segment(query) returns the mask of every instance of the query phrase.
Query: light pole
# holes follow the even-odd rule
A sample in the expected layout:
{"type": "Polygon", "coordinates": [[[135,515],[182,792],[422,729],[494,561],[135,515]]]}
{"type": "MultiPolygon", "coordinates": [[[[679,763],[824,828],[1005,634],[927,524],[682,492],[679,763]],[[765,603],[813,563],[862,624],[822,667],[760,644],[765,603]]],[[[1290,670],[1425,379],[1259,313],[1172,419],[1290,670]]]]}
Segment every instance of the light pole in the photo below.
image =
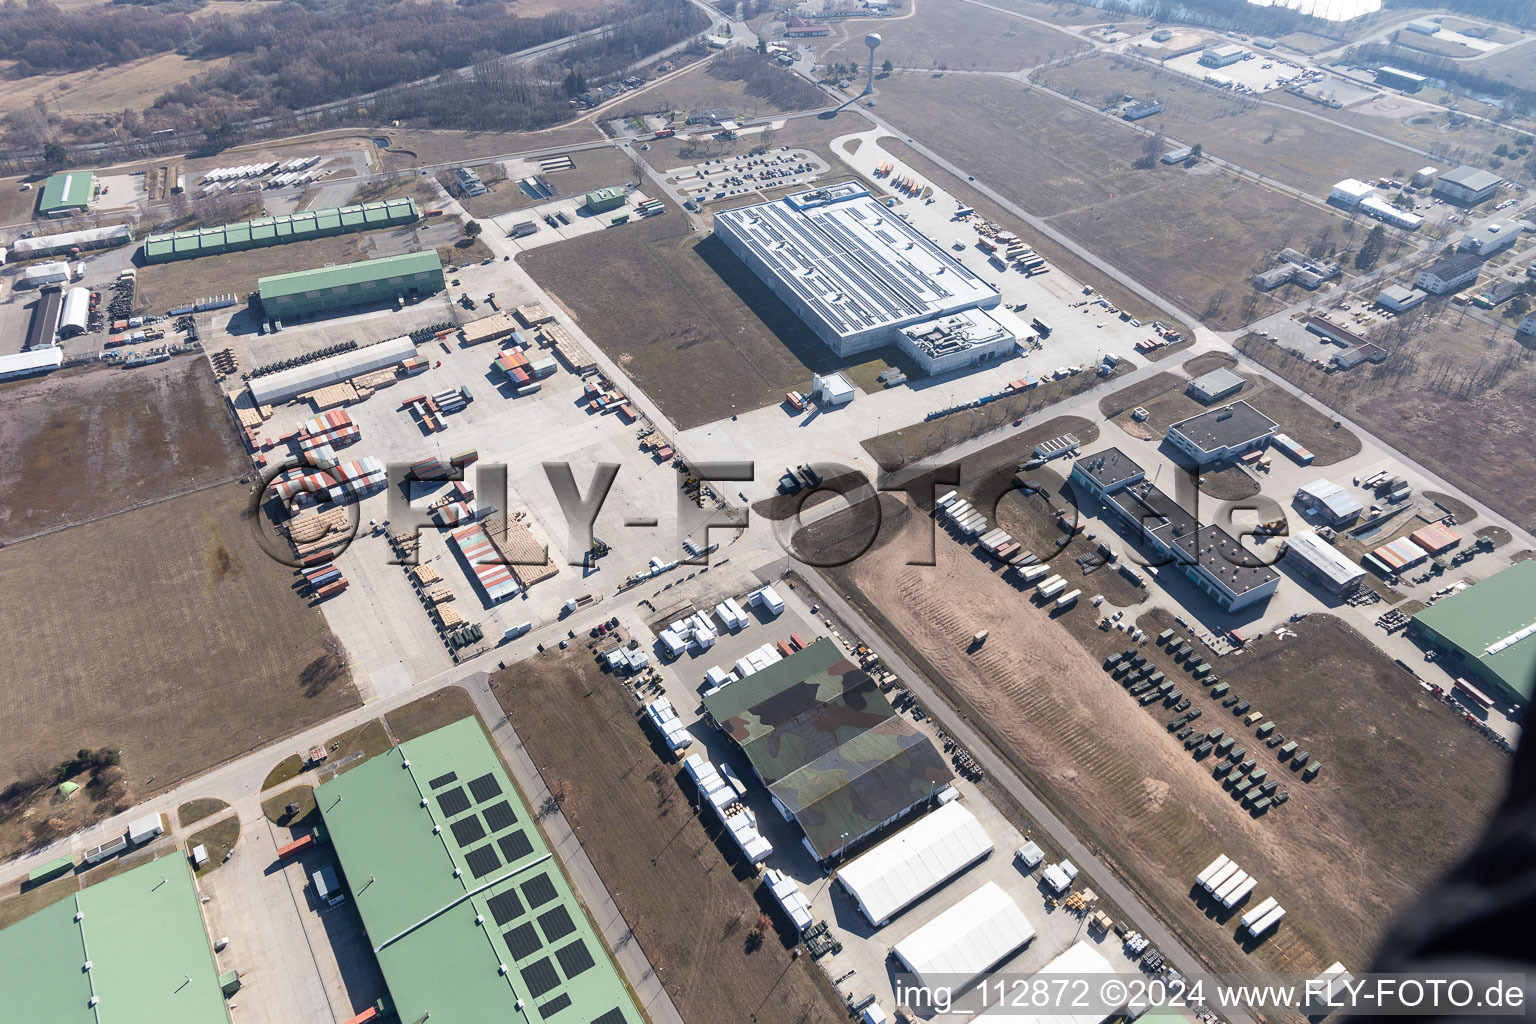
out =
{"type": "Polygon", "coordinates": [[[866,35],[865,41],[870,51],[867,83],[864,94],[868,95],[874,93],[875,50],[882,44],[883,40],[880,34],[876,32],[872,32],[866,35]]]}

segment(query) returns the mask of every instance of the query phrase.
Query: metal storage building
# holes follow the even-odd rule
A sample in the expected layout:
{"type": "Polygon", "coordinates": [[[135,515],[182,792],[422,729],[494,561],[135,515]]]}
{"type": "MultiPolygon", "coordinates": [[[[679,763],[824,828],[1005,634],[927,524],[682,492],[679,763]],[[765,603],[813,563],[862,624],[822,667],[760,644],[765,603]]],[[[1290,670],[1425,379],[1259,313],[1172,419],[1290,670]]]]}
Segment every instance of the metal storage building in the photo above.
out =
{"type": "Polygon", "coordinates": [[[782,815],[799,823],[814,859],[824,863],[871,840],[926,806],[954,778],[942,755],[927,737],[895,712],[872,678],[844,655],[831,640],[821,637],[805,648],[703,698],[708,718],[741,748],[782,815]]]}
{"type": "Polygon", "coordinates": [[[62,291],[57,285],[50,285],[42,288],[34,305],[27,336],[24,343],[23,354],[50,348],[55,345],[62,309],[62,291]]]}
{"type": "Polygon", "coordinates": [[[10,257],[14,262],[65,253],[77,247],[83,251],[113,247],[131,241],[132,235],[129,225],[124,224],[107,227],[86,229],[78,231],[19,239],[10,245],[10,257]]]}
{"type": "Polygon", "coordinates": [[[38,212],[41,217],[59,218],[86,211],[94,194],[95,186],[94,174],[88,171],[59,173],[51,176],[46,180],[39,199],[38,212]]]}
{"type": "Polygon", "coordinates": [[[1473,682],[1489,684],[1505,696],[1520,703],[1528,702],[1536,685],[1536,561],[1522,561],[1413,615],[1413,628],[1449,653],[1457,669],[1475,677],[1473,682]]]}
{"type": "Polygon", "coordinates": [[[1035,929],[1013,898],[994,882],[987,882],[934,919],[896,944],[892,950],[897,959],[925,985],[951,985],[957,992],[1009,959],[1036,935],[1035,929]]]}
{"type": "Polygon", "coordinates": [[[421,297],[441,292],[446,286],[441,261],[435,251],[422,251],[261,278],[256,292],[265,316],[278,318],[313,313],[373,302],[393,300],[396,296],[421,297]]]}
{"type": "Polygon", "coordinates": [[[1246,382],[1243,377],[1226,367],[1220,367],[1191,380],[1187,387],[1187,393],[1201,403],[1208,405],[1234,394],[1241,390],[1246,382]]]}
{"type": "Polygon", "coordinates": [[[625,205],[626,191],[621,187],[605,187],[587,193],[585,197],[585,206],[592,213],[596,214],[616,209],[625,205]]]}
{"type": "Polygon", "coordinates": [[[1427,77],[1406,70],[1384,65],[1375,70],[1375,80],[1376,84],[1411,93],[1419,92],[1428,81],[1427,77]]]}
{"type": "Polygon", "coordinates": [[[66,896],[0,932],[0,991],[5,991],[5,1019],[56,1024],[96,1024],[97,1020],[133,1024],[228,1024],[229,1014],[191,871],[185,858],[174,856],[137,866],[66,896]]]}
{"type": "Polygon", "coordinates": [[[992,853],[995,845],[975,816],[957,801],[938,808],[838,870],[838,880],[873,926],[880,926],[992,853]]]}
{"type": "Polygon", "coordinates": [[[416,347],[409,337],[401,337],[325,358],[300,366],[252,379],[248,386],[257,406],[283,404],[300,395],[401,361],[416,354],[416,347]]]}
{"type": "Polygon", "coordinates": [[[1504,180],[1500,176],[1478,168],[1464,165],[1440,174],[1432,191],[1436,195],[1469,205],[1475,205],[1491,197],[1504,180]]]}
{"type": "Polygon", "coordinates": [[[57,330],[60,337],[69,337],[84,333],[88,325],[90,306],[90,290],[82,286],[74,286],[65,293],[61,312],[59,316],[57,330]]]}
{"type": "Polygon", "coordinates": [[[1201,467],[1265,447],[1277,430],[1278,424],[1244,401],[1239,401],[1190,417],[1169,426],[1166,437],[1173,445],[1188,454],[1201,467]]]}
{"type": "Polygon", "coordinates": [[[225,253],[343,234],[352,232],[414,223],[420,217],[414,198],[406,197],[386,201],[302,211],[286,215],[267,217],[204,228],[149,236],[143,243],[144,258],[149,263],[159,263],[225,253]]]}
{"type": "Polygon", "coordinates": [[[1296,490],[1296,500],[1316,507],[1321,511],[1321,516],[1329,526],[1340,526],[1353,521],[1364,511],[1364,505],[1346,492],[1342,486],[1325,478],[1320,478],[1296,490]]]}
{"type": "Polygon", "coordinates": [[[501,1020],[639,1024],[643,1021],[580,902],[576,898],[476,718],[469,717],[397,746],[317,788],[315,798],[399,1020],[468,1021],[501,1020]]]}
{"type": "Polygon", "coordinates": [[[1286,564],[1334,594],[1343,594],[1353,591],[1365,577],[1364,568],[1346,558],[1313,531],[1306,531],[1287,537],[1283,547],[1286,564]]]}
{"type": "Polygon", "coordinates": [[[57,369],[63,364],[63,350],[52,345],[12,354],[0,355],[0,381],[45,373],[57,369]]]}

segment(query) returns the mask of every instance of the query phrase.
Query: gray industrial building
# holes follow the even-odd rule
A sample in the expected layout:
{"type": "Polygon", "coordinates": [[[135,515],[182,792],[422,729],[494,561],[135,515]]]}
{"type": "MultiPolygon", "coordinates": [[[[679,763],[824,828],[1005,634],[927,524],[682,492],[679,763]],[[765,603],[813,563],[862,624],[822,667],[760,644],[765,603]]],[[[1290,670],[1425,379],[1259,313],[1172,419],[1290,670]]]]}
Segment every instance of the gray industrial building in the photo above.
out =
{"type": "Polygon", "coordinates": [[[1475,205],[1489,199],[1503,182],[1501,177],[1488,171],[1464,165],[1440,174],[1432,190],[1432,194],[1467,205],[1475,205]]]}
{"type": "Polygon", "coordinates": [[[1364,505],[1350,494],[1340,485],[1325,478],[1320,478],[1298,489],[1295,498],[1298,503],[1310,510],[1315,509],[1318,518],[1331,527],[1341,527],[1355,521],[1364,510],[1364,505]]]}
{"type": "Polygon", "coordinates": [[[256,405],[281,405],[299,396],[397,363],[416,354],[416,346],[409,337],[400,337],[317,360],[303,365],[250,380],[248,387],[256,405]]]}
{"type": "Polygon", "coordinates": [[[1277,431],[1277,423],[1244,401],[1239,401],[1201,413],[1172,425],[1167,430],[1167,440],[1202,467],[1239,456],[1247,452],[1264,448],[1277,431]]]}
{"type": "Polygon", "coordinates": [[[1186,393],[1203,404],[1209,405],[1235,394],[1240,391],[1246,382],[1242,376],[1227,367],[1220,367],[1191,380],[1187,386],[1186,393]]]}
{"type": "Polygon", "coordinates": [[[1071,471],[1070,480],[1086,489],[1116,514],[1122,526],[1179,570],[1225,611],[1237,611],[1268,599],[1278,587],[1279,574],[1225,531],[1215,526],[1202,526],[1197,518],[1146,479],[1146,470],[1116,447],[1078,458],[1071,471]]]}
{"type": "MultiPolygon", "coordinates": [[[[996,357],[1002,343],[996,331],[983,320],[968,317],[969,327],[946,326],[942,321],[962,313],[999,306],[999,292],[853,182],[845,182],[715,214],[715,234],[839,356],[847,357],[893,342],[904,345],[928,374],[996,357]],[[932,352],[924,350],[917,337],[936,338],[932,352]],[[901,329],[937,322],[910,336],[901,329]]],[[[1008,317],[985,317],[1006,333],[1008,317]]]]}
{"type": "Polygon", "coordinates": [[[1013,332],[983,309],[971,309],[898,329],[898,343],[903,351],[931,374],[962,368],[983,361],[1005,358],[1014,351],[1017,342],[1013,332]]]}
{"type": "Polygon", "coordinates": [[[1419,273],[1414,287],[1433,295],[1443,295],[1476,281],[1482,269],[1482,259],[1477,255],[1470,253],[1457,253],[1439,260],[1419,273]]]}
{"type": "Polygon", "coordinates": [[[1365,578],[1364,568],[1346,558],[1313,531],[1306,531],[1287,538],[1283,544],[1284,564],[1333,593],[1343,595],[1353,592],[1365,578]]]}
{"type": "Polygon", "coordinates": [[[1519,222],[1499,219],[1489,221],[1466,230],[1458,244],[1458,251],[1477,255],[1485,259],[1514,245],[1519,238],[1522,228],[1519,222]]]}

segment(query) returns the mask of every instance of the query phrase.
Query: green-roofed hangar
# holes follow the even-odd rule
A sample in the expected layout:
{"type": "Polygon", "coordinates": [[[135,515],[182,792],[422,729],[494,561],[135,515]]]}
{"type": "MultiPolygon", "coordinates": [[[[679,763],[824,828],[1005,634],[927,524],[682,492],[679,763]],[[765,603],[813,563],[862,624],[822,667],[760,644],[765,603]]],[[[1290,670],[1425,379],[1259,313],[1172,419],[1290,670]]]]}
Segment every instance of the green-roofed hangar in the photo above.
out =
{"type": "Polygon", "coordinates": [[[740,746],[782,815],[799,823],[811,854],[821,863],[848,855],[932,804],[953,778],[945,759],[926,737],[898,715],[872,678],[844,655],[831,640],[820,638],[801,651],[704,697],[706,716],[740,746]]]}
{"type": "Polygon", "coordinates": [[[38,212],[41,217],[60,218],[84,212],[88,209],[95,190],[95,177],[91,171],[57,173],[46,179],[39,199],[38,212]]]}
{"type": "Polygon", "coordinates": [[[441,262],[436,252],[422,251],[259,278],[257,292],[264,316],[278,319],[403,298],[409,302],[442,291],[446,286],[441,262]]]}
{"type": "Polygon", "coordinates": [[[382,971],[399,1021],[516,1021],[534,1024],[641,1024],[644,1020],[477,720],[470,717],[403,744],[318,787],[314,794],[350,892],[382,971]]]}
{"type": "Polygon", "coordinates": [[[405,197],[386,201],[304,211],[184,231],[149,235],[142,244],[145,261],[152,264],[221,254],[360,231],[411,224],[420,218],[414,198],[405,197]]]}
{"type": "Polygon", "coordinates": [[[1413,615],[1413,630],[1447,652],[1459,668],[1472,677],[1473,684],[1489,684],[1499,693],[1522,704],[1529,702],[1536,684],[1536,561],[1522,561],[1413,615]]]}
{"type": "Polygon", "coordinates": [[[230,1018],[190,869],[185,858],[175,856],[157,859],[85,888],[0,931],[0,1017],[7,1021],[69,1024],[229,1024],[230,1018]]]}

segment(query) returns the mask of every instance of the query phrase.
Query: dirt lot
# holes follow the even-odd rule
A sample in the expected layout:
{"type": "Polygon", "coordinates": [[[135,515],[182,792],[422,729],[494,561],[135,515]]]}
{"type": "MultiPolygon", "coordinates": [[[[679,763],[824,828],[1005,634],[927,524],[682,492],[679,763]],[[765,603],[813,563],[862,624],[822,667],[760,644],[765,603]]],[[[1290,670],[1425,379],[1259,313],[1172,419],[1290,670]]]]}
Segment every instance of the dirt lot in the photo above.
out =
{"type": "Polygon", "coordinates": [[[573,825],[581,828],[582,844],[686,1020],[803,1024],[844,1020],[845,1011],[809,957],[790,960],[793,937],[770,934],[758,952],[746,951],[747,932],[771,900],[755,880],[723,856],[718,836],[690,811],[681,770],[649,744],[632,700],[613,679],[600,673],[584,648],[564,652],[548,651],[492,678],[502,704],[573,825]]]}
{"type": "MultiPolygon", "coordinates": [[[[574,168],[551,172],[544,175],[559,197],[579,196],[594,189],[642,181],[639,169],[627,153],[616,149],[600,149],[570,154],[574,168]]],[[[485,195],[460,198],[460,202],[473,217],[487,217],[544,203],[549,200],[530,198],[519,186],[516,178],[504,177],[500,161],[473,165],[491,190],[485,195]]],[[[438,176],[446,181],[452,181],[451,172],[445,171],[438,176]]]]}
{"type": "Polygon", "coordinates": [[[781,128],[732,140],[670,138],[649,143],[651,148],[640,155],[656,170],[664,172],[710,159],[744,154],[758,147],[786,146],[813,150],[829,162],[835,174],[852,171],[832,151],[828,143],[839,136],[868,131],[871,124],[856,112],[845,111],[837,114],[787,118],[781,128]]]}
{"type": "Polygon", "coordinates": [[[8,453],[0,463],[0,541],[12,541],[36,532],[78,523],[167,495],[237,477],[248,470],[208,365],[200,359],[180,356],[168,362],[129,371],[90,367],[0,386],[0,449],[8,453]]]}
{"type": "Polygon", "coordinates": [[[1536,531],[1536,451],[1508,441],[1524,434],[1536,413],[1536,368],[1507,334],[1485,346],[1486,330],[1459,332],[1454,314],[1441,313],[1430,328],[1407,339],[1384,363],[1347,374],[1326,375],[1306,362],[1281,355],[1272,344],[1256,340],[1238,342],[1244,353],[1317,398],[1325,407],[1336,408],[1479,501],[1507,515],[1524,528],[1536,531]],[[1476,458],[1465,457],[1467,452],[1491,454],[1476,458]]]}
{"type": "Polygon", "coordinates": [[[869,60],[863,37],[870,31],[878,31],[885,40],[876,55],[877,62],[888,59],[899,69],[927,69],[943,67],[959,70],[991,70],[1014,71],[1087,48],[1087,44],[1073,36],[958,0],[917,0],[913,16],[890,19],[858,19],[834,24],[834,35],[818,48],[818,63],[858,62],[862,68],[869,60]]]}
{"type": "Polygon", "coordinates": [[[1158,163],[1148,170],[1132,169],[1142,155],[1143,136],[1035,89],[1010,89],[974,76],[907,76],[888,82],[882,98],[883,115],[929,143],[938,142],[935,125],[943,125],[943,143],[966,154],[968,169],[1074,238],[1093,253],[1116,264],[1218,330],[1231,329],[1280,308],[1278,301],[1251,288],[1249,276],[1266,264],[1266,255],[1288,245],[1302,245],[1326,231],[1343,239],[1349,223],[1331,212],[1221,172],[1209,164],[1191,171],[1158,163]]]}
{"type": "Polygon", "coordinates": [[[476,710],[472,698],[461,686],[446,687],[397,709],[386,716],[386,722],[397,743],[402,743],[426,734],[439,728],[475,714],[476,710]]]}
{"type": "Polygon", "coordinates": [[[781,400],[786,389],[807,387],[812,373],[836,369],[839,360],[717,238],[694,235],[682,214],[670,213],[633,223],[618,231],[599,232],[534,249],[518,258],[533,276],[581,324],[595,342],[612,355],[682,430],[781,400]]]}
{"type": "Polygon", "coordinates": [[[1405,173],[1422,164],[1422,155],[1335,127],[1326,121],[1263,105],[1245,109],[1243,97],[1201,86],[1185,75],[1137,60],[1099,55],[1040,73],[1041,84],[1086,103],[1097,105],[1129,95],[1160,98],[1165,105],[1163,112],[1138,122],[1139,127],[1160,132],[1187,145],[1202,143],[1204,151],[1326,199],[1334,182],[1352,176],[1368,180],[1405,173]]]}
{"type": "Polygon", "coordinates": [[[684,116],[691,110],[723,109],[737,115],[739,119],[753,119],[783,112],[784,109],[767,98],[747,94],[744,82],[721,77],[710,73],[710,62],[706,59],[694,66],[664,77],[642,92],[620,99],[601,109],[597,119],[604,121],[638,115],[675,113],[684,116]]]}
{"type": "MultiPolygon", "coordinates": [[[[1281,768],[1291,800],[1273,813],[1254,818],[1211,776],[1211,760],[1195,762],[1163,727],[1171,712],[1141,710],[1099,666],[1104,655],[1125,646],[1124,634],[1098,631],[1086,606],[1050,617],[988,564],[946,537],[938,539],[935,566],[912,566],[898,539],[828,575],[1010,758],[1033,787],[1218,970],[1317,970],[1335,959],[1364,963],[1381,932],[1429,880],[1464,849],[1491,808],[1508,761],[1349,628],[1320,615],[1298,625],[1296,641],[1263,640],[1258,653],[1218,669],[1328,765],[1316,781],[1306,785],[1281,768]],[[1284,927],[1256,947],[1235,940],[1237,910],[1215,913],[1189,895],[1193,876],[1219,851],[1234,857],[1261,880],[1253,900],[1278,894],[1291,909],[1284,927]],[[978,628],[991,633],[986,647],[968,654],[968,641],[978,628]],[[1320,701],[1319,680],[1338,680],[1320,701]],[[968,597],[961,607],[952,599],[958,585],[968,597]]],[[[1235,729],[1254,757],[1274,773],[1279,762],[1198,686],[1183,691],[1205,712],[1201,725],[1235,729]]],[[[1167,654],[1150,654],[1159,667],[1173,668],[1167,654]]],[[[836,516],[813,529],[837,530],[836,516]]]]}
{"type": "Polygon", "coordinates": [[[119,748],[131,791],[140,800],[216,764],[356,705],[358,693],[344,674],[316,690],[300,681],[305,668],[323,656],[328,632],[321,616],[294,593],[292,572],[264,554],[244,513],[247,487],[232,482],[9,547],[0,565],[0,623],[12,640],[12,707],[0,760],[0,777],[7,780],[62,758],[82,746],[119,748]]]}

